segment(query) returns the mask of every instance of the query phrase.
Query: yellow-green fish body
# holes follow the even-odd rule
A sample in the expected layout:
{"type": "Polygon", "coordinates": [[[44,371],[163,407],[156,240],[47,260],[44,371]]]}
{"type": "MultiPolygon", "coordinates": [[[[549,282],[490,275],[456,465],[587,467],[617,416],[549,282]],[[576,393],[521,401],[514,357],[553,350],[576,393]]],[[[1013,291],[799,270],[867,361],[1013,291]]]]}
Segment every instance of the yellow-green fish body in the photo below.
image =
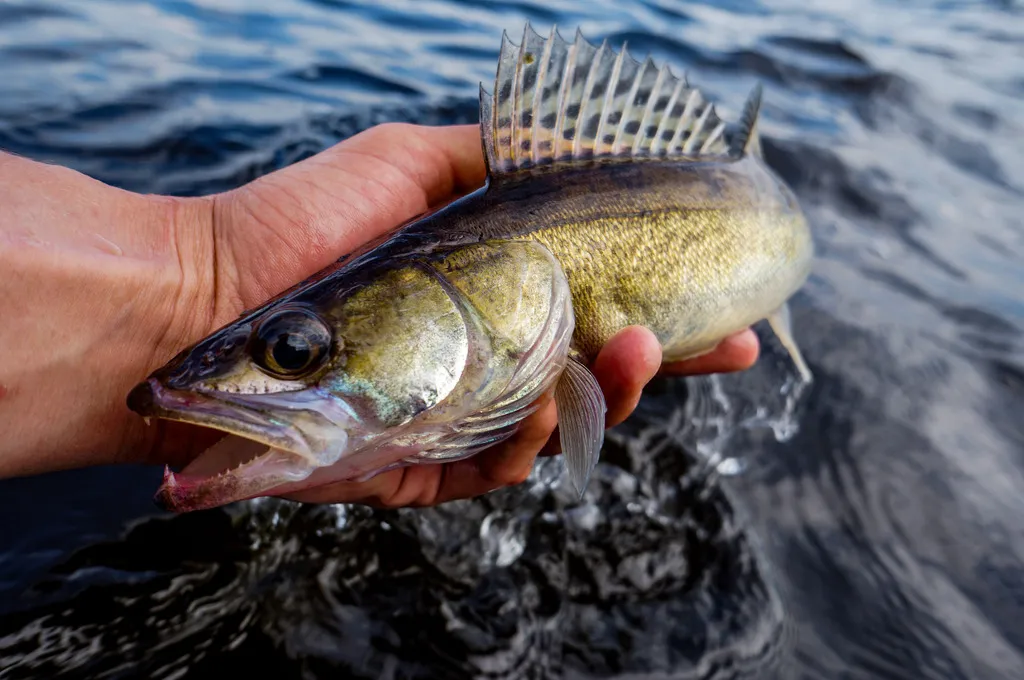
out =
{"type": "Polygon", "coordinates": [[[669,361],[702,354],[733,333],[767,317],[805,376],[810,376],[790,335],[785,303],[807,278],[812,256],[810,232],[791,192],[762,161],[756,128],[761,92],[752,96],[732,134],[698,92],[663,68],[585,42],[579,34],[570,45],[553,32],[546,41],[527,27],[521,46],[504,39],[493,96],[481,92],[482,141],[489,171],[486,187],[402,228],[239,319],[183,353],[132,391],[128,404],[140,413],[219,428],[232,434],[179,474],[168,472],[159,497],[171,508],[187,510],[344,479],[361,479],[399,466],[449,461],[474,454],[512,435],[552,386],[558,406],[561,439],[571,479],[582,494],[603,442],[605,400],[587,365],[610,337],[626,326],[640,324],[655,332],[669,361]]]}
{"type": "Polygon", "coordinates": [[[711,349],[726,336],[763,319],[780,306],[801,286],[808,274],[812,257],[810,232],[792,194],[755,155],[734,160],[703,163],[646,162],[590,166],[526,174],[489,187],[482,194],[429,218],[416,230],[450,229],[482,239],[503,238],[532,240],[545,246],[558,260],[568,279],[577,321],[572,346],[590,360],[611,336],[630,324],[646,325],[660,339],[667,359],[683,359],[711,349]]]}

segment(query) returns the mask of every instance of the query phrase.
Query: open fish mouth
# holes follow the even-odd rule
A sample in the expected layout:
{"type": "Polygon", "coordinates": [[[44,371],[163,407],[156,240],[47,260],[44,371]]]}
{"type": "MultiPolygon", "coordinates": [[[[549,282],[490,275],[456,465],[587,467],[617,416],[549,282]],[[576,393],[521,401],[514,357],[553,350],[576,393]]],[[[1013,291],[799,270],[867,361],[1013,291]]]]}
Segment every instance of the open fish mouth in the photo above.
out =
{"type": "Polygon", "coordinates": [[[128,398],[128,407],[142,415],[192,424],[226,432],[226,436],[204,451],[177,474],[165,467],[164,480],[154,499],[162,508],[178,512],[197,510],[264,495],[269,491],[306,480],[315,470],[334,464],[348,449],[347,425],[357,420],[341,401],[316,389],[285,393],[250,395],[209,391],[179,391],[165,387],[157,379],[149,379],[134,388],[128,398]]]}

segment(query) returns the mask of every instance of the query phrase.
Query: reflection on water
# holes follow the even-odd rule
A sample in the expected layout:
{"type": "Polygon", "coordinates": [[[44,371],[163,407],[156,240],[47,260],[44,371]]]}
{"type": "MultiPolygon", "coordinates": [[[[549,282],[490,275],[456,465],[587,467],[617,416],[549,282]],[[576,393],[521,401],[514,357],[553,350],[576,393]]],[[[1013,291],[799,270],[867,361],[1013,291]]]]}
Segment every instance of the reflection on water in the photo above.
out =
{"type": "Polygon", "coordinates": [[[268,500],[182,517],[159,516],[149,503],[159,470],[92,470],[0,483],[0,510],[14,521],[0,525],[0,678],[349,677],[1024,678],[1024,431],[1018,415],[1024,404],[1024,224],[1020,218],[1024,188],[1024,14],[1013,2],[778,0],[755,2],[483,2],[463,0],[376,3],[335,0],[222,0],[72,3],[61,0],[0,5],[0,148],[67,165],[131,190],[202,194],[235,186],[387,119],[439,124],[475,121],[477,83],[491,80],[500,33],[531,22],[619,42],[686,69],[731,120],[755,80],[766,83],[765,156],[793,186],[811,219],[820,255],[813,277],[794,305],[794,328],[817,379],[801,393],[785,356],[768,336],[764,360],[748,374],[652,384],[635,417],[611,434],[591,489],[581,504],[560,486],[560,460],[545,461],[524,486],[432,510],[384,512],[357,507],[300,507],[268,500]]]}

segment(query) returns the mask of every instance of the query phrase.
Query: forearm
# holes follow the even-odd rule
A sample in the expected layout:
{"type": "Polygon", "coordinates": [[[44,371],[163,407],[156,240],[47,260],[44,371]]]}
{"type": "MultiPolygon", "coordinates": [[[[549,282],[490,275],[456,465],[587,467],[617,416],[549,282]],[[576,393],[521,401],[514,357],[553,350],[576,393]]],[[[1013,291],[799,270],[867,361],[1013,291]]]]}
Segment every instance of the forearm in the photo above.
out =
{"type": "Polygon", "coordinates": [[[204,287],[192,263],[203,259],[203,202],[143,196],[117,190],[73,171],[0,153],[0,376],[0,477],[121,460],[142,443],[143,432],[124,406],[125,394],[148,370],[173,354],[194,330],[194,318],[202,313],[204,287]]]}

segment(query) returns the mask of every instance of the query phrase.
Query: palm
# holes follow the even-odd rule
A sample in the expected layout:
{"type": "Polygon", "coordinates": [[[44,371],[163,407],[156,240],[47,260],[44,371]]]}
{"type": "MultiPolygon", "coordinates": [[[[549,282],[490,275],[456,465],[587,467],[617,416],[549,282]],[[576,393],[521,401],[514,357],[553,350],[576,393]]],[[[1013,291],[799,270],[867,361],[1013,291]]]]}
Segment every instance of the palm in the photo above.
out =
{"type": "MultiPolygon", "coordinates": [[[[485,177],[478,130],[475,126],[440,128],[388,125],[368,131],[316,156],[214,199],[215,277],[215,325],[222,324],[327,265],[358,246],[433,207],[480,185],[485,177]]],[[[429,505],[456,498],[473,496],[526,479],[536,456],[547,443],[558,419],[552,400],[528,419],[512,439],[468,460],[441,465],[416,466],[389,472],[362,483],[338,483],[301,492],[296,499],[314,502],[363,502],[388,506],[429,505]]],[[[628,328],[604,347],[593,368],[608,400],[608,425],[619,423],[633,410],[645,383],[658,371],[661,361],[660,349],[652,334],[640,328],[628,328]]],[[[752,364],[757,354],[756,342],[748,332],[698,360],[666,369],[675,372],[709,372],[739,370],[752,364]]]]}

